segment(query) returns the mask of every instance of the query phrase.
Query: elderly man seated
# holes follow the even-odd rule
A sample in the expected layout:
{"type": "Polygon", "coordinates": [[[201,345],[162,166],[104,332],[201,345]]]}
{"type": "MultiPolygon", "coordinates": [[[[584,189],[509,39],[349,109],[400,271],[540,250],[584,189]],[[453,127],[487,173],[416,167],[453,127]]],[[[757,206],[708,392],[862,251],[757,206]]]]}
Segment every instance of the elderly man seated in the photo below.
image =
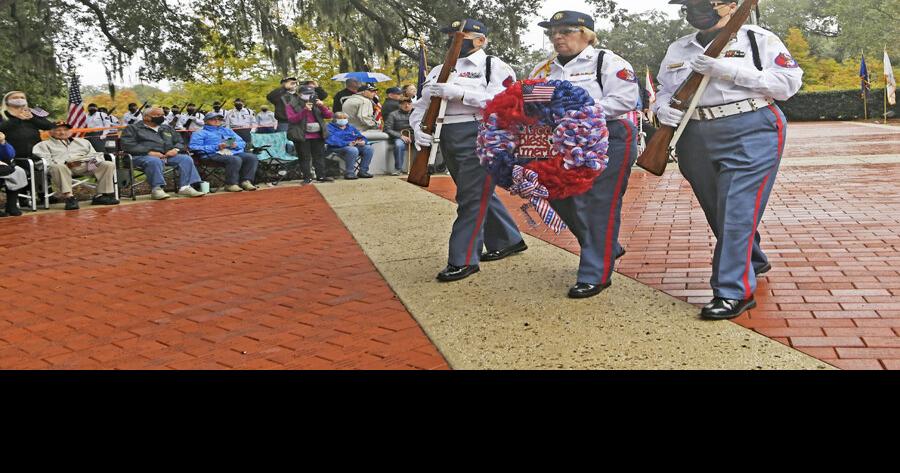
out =
{"type": "Polygon", "coordinates": [[[327,125],[326,142],[330,149],[343,158],[345,162],[345,179],[352,180],[359,178],[372,178],[368,171],[374,152],[373,148],[365,137],[353,125],[349,124],[348,114],[342,112],[334,113],[332,121],[327,125]],[[356,160],[361,157],[359,171],[356,173],[356,160]]]}
{"type": "Polygon", "coordinates": [[[205,126],[191,135],[190,146],[191,150],[200,153],[200,161],[209,161],[225,165],[225,190],[229,192],[254,191],[258,188],[252,184],[258,165],[258,158],[255,154],[243,152],[246,145],[245,141],[231,129],[223,126],[224,116],[219,112],[210,112],[205,115],[205,126]]]}
{"type": "Polygon", "coordinates": [[[79,208],[78,200],[73,194],[72,176],[93,175],[97,181],[97,193],[92,201],[92,205],[116,205],[120,203],[115,197],[115,166],[113,162],[105,160],[103,154],[96,151],[91,143],[85,139],[72,137],[72,126],[64,121],[57,121],[50,131],[50,138],[35,145],[31,155],[47,160],[52,184],[56,196],[65,200],[65,210],[75,210],[79,208]]]}
{"type": "Polygon", "coordinates": [[[155,200],[166,199],[170,197],[163,189],[165,182],[162,166],[177,166],[179,170],[179,195],[191,197],[199,197],[206,194],[193,189],[192,185],[202,181],[188,152],[180,133],[170,126],[164,124],[165,117],[161,108],[153,108],[143,115],[143,120],[125,128],[121,135],[121,144],[124,151],[132,155],[134,164],[143,170],[152,189],[151,197],[155,200]]]}

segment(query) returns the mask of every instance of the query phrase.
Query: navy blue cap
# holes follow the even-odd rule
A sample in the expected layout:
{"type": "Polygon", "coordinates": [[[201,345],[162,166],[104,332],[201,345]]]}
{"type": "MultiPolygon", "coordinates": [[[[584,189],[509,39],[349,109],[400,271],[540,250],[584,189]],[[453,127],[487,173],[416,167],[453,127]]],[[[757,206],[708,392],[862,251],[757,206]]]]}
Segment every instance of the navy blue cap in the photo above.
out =
{"type": "Polygon", "coordinates": [[[591,16],[584,13],[573,11],[561,11],[556,13],[547,21],[541,22],[537,25],[543,28],[547,28],[564,25],[581,26],[585,27],[590,30],[594,31],[594,20],[591,16]]]}
{"type": "MultiPolygon", "coordinates": [[[[466,32],[480,33],[486,35],[488,34],[489,30],[482,22],[472,19],[466,19],[463,31],[466,32]]],[[[458,31],[463,24],[462,21],[455,21],[449,26],[441,29],[441,33],[450,33],[458,31]]]]}
{"type": "Polygon", "coordinates": [[[400,88],[396,87],[390,87],[392,88],[388,88],[386,91],[387,94],[401,94],[402,92],[400,88]]]}
{"type": "Polygon", "coordinates": [[[206,121],[215,118],[224,118],[223,114],[219,112],[211,111],[212,112],[208,112],[204,117],[205,122],[206,121]]]}

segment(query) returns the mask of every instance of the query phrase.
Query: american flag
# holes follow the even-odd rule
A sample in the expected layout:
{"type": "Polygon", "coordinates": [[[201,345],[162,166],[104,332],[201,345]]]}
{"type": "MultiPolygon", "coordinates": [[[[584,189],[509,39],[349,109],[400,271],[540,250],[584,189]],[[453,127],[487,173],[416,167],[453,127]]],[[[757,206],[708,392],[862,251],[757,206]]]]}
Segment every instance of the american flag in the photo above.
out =
{"type": "Polygon", "coordinates": [[[66,121],[75,128],[83,128],[86,124],[86,115],[82,98],[80,91],[80,83],[76,74],[72,74],[70,82],[69,95],[69,104],[67,120],[66,121]]]}
{"type": "Polygon", "coordinates": [[[522,90],[524,103],[550,102],[552,100],[555,89],[553,86],[535,85],[523,85],[522,90]]]}

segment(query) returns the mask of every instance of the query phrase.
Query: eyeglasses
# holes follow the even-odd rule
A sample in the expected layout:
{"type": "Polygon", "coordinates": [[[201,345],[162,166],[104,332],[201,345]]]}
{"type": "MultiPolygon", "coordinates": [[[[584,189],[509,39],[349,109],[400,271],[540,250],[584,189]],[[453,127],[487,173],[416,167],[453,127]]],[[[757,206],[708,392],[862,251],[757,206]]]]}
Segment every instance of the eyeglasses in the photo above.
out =
{"type": "Polygon", "coordinates": [[[548,37],[552,37],[558,34],[560,34],[564,36],[568,36],[578,32],[582,31],[580,27],[570,27],[572,28],[552,29],[548,29],[543,32],[548,37]]]}

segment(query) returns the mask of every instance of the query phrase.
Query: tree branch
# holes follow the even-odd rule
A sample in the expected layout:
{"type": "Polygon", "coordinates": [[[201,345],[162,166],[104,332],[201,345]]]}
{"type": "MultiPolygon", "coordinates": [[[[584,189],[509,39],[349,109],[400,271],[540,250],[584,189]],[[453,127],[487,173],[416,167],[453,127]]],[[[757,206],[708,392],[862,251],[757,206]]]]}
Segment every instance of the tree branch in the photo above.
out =
{"type": "Polygon", "coordinates": [[[134,56],[134,51],[124,46],[112,33],[109,28],[105,15],[100,7],[88,0],[75,0],[79,3],[91,10],[97,18],[101,31],[108,39],[111,45],[121,52],[129,56],[134,56]]]}
{"type": "Polygon", "coordinates": [[[367,8],[360,0],[350,0],[350,3],[361,13],[365,15],[377,23],[381,28],[381,33],[392,47],[413,59],[417,59],[417,53],[402,46],[402,44],[394,38],[385,33],[391,30],[391,23],[386,20],[367,8]]]}

